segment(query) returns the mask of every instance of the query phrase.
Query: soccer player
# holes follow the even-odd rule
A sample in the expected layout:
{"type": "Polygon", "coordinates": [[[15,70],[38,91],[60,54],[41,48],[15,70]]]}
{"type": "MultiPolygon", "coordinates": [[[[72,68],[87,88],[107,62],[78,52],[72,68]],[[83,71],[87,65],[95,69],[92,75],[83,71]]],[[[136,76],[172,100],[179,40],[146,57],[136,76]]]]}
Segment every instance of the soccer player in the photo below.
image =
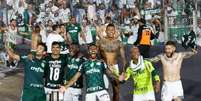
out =
{"type": "Polygon", "coordinates": [[[161,54],[149,59],[150,61],[154,62],[161,61],[163,66],[163,84],[161,94],[161,100],[164,101],[173,101],[171,100],[178,101],[182,101],[182,99],[184,99],[183,89],[181,79],[180,81],[181,77],[180,74],[181,66],[183,59],[188,58],[196,54],[197,52],[196,50],[192,49],[192,52],[176,52],[176,46],[174,42],[170,41],[168,41],[165,45],[165,53],[161,54]]]}
{"type": "MultiPolygon", "coordinates": [[[[78,72],[79,68],[84,61],[86,60],[83,56],[81,53],[80,55],[79,46],[75,44],[73,44],[69,46],[69,52],[70,52],[67,56],[67,69],[65,73],[65,82],[63,83],[67,84],[74,75],[78,72]]],[[[64,101],[81,101],[82,97],[83,80],[83,78],[81,75],[80,78],[70,87],[65,91],[64,96],[64,101]]]]}
{"type": "Polygon", "coordinates": [[[52,99],[53,101],[58,100],[58,96],[59,97],[59,101],[63,99],[63,94],[58,92],[60,87],[61,86],[63,85],[63,81],[64,75],[66,64],[66,55],[64,55],[60,54],[61,46],[60,48],[60,43],[58,42],[53,42],[52,45],[52,50],[51,48],[52,53],[45,57],[46,64],[45,71],[45,76],[44,74],[45,80],[45,91],[47,95],[47,100],[52,99]]]}
{"type": "MultiPolygon", "coordinates": [[[[124,47],[122,43],[122,42],[119,41],[115,36],[115,26],[112,24],[108,24],[106,28],[106,34],[107,34],[105,38],[102,38],[96,42],[96,44],[100,50],[101,56],[102,56],[104,61],[109,68],[114,72],[115,72],[116,75],[119,75],[119,68],[117,63],[118,55],[120,54],[122,60],[123,66],[123,71],[124,71],[126,63],[125,55],[124,51],[124,47]]],[[[111,80],[112,85],[114,94],[113,99],[113,101],[119,101],[120,97],[119,93],[120,85],[118,79],[117,81],[115,80],[111,80]]],[[[108,86],[107,83],[106,86],[108,86]]]]}
{"type": "Polygon", "coordinates": [[[70,25],[69,23],[66,28],[67,34],[68,42],[70,42],[70,44],[79,44],[78,35],[82,34],[81,33],[81,28],[80,23],[79,25],[76,21],[76,18],[75,17],[71,17],[70,21],[70,25]]]}
{"type": "Polygon", "coordinates": [[[128,80],[131,76],[134,82],[134,88],[133,101],[155,101],[154,87],[156,92],[158,92],[160,89],[160,80],[159,76],[153,66],[151,62],[148,61],[143,59],[143,58],[140,54],[138,47],[133,46],[131,49],[131,60],[129,66],[126,70],[126,72],[124,76],[123,73],[120,77],[120,81],[128,80]],[[153,79],[155,84],[153,87],[153,79]]]}
{"type": "Polygon", "coordinates": [[[43,78],[44,74],[44,70],[46,62],[43,59],[44,55],[46,51],[46,47],[45,44],[38,44],[37,46],[36,53],[34,53],[32,54],[32,58],[29,58],[29,56],[23,55],[19,56],[21,55],[16,54],[7,47],[6,48],[9,56],[16,60],[21,61],[24,65],[24,84],[23,91],[21,99],[23,101],[46,101],[46,97],[44,89],[44,80],[43,78]]]}
{"type": "Polygon", "coordinates": [[[117,78],[116,76],[111,74],[111,70],[107,69],[103,62],[102,61],[97,59],[98,47],[94,45],[90,45],[89,48],[89,60],[83,63],[79,70],[72,79],[68,82],[66,86],[61,88],[60,90],[61,92],[67,89],[74,84],[81,75],[84,75],[86,78],[86,82],[85,80],[86,86],[86,97],[85,101],[96,101],[96,99],[97,97],[99,101],[110,101],[110,97],[106,89],[105,88],[104,82],[103,75],[105,72],[111,76],[115,78],[117,78]]]}

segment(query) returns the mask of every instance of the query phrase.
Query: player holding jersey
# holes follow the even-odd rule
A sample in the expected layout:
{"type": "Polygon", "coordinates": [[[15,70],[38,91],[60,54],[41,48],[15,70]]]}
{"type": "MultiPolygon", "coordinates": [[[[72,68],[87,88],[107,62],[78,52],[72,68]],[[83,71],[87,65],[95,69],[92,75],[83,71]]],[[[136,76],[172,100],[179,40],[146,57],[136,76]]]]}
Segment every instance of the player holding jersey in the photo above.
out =
{"type": "MultiPolygon", "coordinates": [[[[97,59],[97,56],[98,50],[97,46],[93,45],[92,44],[89,48],[89,53],[90,55],[89,60],[83,63],[79,70],[74,77],[70,80],[66,86],[61,88],[61,92],[67,89],[75,83],[81,75],[84,75],[86,78],[86,99],[84,100],[89,101],[96,101],[96,99],[97,97],[99,101],[110,101],[110,97],[108,93],[105,89],[105,85],[104,83],[103,76],[106,71],[107,74],[112,72],[109,71],[111,70],[106,69],[106,67],[103,62],[97,59]]],[[[118,78],[114,76],[110,74],[110,76],[113,76],[114,78],[118,78]]]]}
{"type": "MultiPolygon", "coordinates": [[[[65,84],[67,84],[70,80],[78,71],[80,66],[86,59],[81,55],[79,50],[79,46],[75,44],[69,46],[69,52],[70,52],[67,56],[67,69],[65,73],[65,84]]],[[[82,95],[81,97],[82,93],[81,95],[82,92],[81,91],[83,87],[83,77],[81,76],[74,84],[65,91],[64,96],[64,101],[81,101],[82,95]]]]}
{"type": "Polygon", "coordinates": [[[59,101],[63,99],[63,94],[58,92],[59,89],[62,84],[63,86],[64,70],[65,72],[66,62],[66,55],[60,55],[60,46],[59,42],[53,42],[52,45],[52,53],[48,55],[45,59],[46,63],[47,63],[45,69],[45,89],[47,96],[47,100],[52,99],[53,101],[58,100],[58,96],[59,97],[59,101]]]}

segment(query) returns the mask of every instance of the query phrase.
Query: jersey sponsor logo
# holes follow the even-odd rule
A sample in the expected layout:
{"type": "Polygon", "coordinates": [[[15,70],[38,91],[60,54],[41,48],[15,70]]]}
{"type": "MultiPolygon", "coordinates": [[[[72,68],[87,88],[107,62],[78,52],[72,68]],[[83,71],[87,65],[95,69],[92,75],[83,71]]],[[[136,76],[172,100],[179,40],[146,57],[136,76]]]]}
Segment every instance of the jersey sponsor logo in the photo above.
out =
{"type": "Polygon", "coordinates": [[[35,84],[31,83],[30,86],[33,87],[42,88],[44,86],[40,84],[35,84]]]}
{"type": "Polygon", "coordinates": [[[60,87],[62,85],[58,84],[47,83],[47,86],[52,87],[60,87]]]}
{"type": "Polygon", "coordinates": [[[103,89],[103,87],[97,86],[95,87],[91,87],[87,88],[87,91],[94,91],[103,89]]]}
{"type": "Polygon", "coordinates": [[[36,72],[42,72],[43,74],[44,70],[39,67],[31,67],[31,71],[32,70],[36,72]]]}
{"type": "Polygon", "coordinates": [[[49,61],[49,67],[57,68],[61,68],[61,61],[57,61],[59,60],[55,61],[49,61]]]}
{"type": "Polygon", "coordinates": [[[45,63],[41,63],[41,65],[44,69],[45,66],[45,63]]]}
{"type": "Polygon", "coordinates": [[[86,70],[86,74],[91,74],[96,73],[100,73],[100,70],[98,69],[93,68],[91,69],[87,71],[86,70]]]}
{"type": "Polygon", "coordinates": [[[68,32],[73,33],[77,33],[79,31],[75,30],[71,30],[68,32]]]}
{"type": "Polygon", "coordinates": [[[68,65],[68,68],[71,69],[78,69],[79,68],[78,65],[72,64],[68,65]]]}
{"type": "Polygon", "coordinates": [[[141,92],[145,92],[148,91],[148,87],[137,88],[136,86],[135,91],[141,92]]]}

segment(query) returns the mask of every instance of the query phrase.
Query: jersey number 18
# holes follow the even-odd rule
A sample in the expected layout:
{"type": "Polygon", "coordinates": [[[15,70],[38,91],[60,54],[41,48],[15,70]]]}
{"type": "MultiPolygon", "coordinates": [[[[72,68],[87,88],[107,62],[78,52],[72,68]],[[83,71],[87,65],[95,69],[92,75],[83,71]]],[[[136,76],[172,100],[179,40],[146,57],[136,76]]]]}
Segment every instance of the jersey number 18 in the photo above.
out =
{"type": "Polygon", "coordinates": [[[58,68],[50,68],[50,80],[52,80],[57,81],[59,78],[60,69],[58,68]]]}

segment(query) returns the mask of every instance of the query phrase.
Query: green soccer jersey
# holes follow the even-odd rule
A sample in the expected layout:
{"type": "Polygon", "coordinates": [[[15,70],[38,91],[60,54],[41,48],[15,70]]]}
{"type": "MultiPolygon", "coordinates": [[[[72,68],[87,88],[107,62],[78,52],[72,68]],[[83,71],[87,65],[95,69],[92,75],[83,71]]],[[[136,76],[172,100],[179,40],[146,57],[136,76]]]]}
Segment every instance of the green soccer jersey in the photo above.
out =
{"type": "Polygon", "coordinates": [[[79,24],[74,24],[76,25],[70,24],[68,26],[67,24],[66,30],[69,34],[71,37],[72,43],[75,44],[79,44],[78,36],[81,31],[81,28],[79,24]]]}
{"type": "Polygon", "coordinates": [[[45,72],[45,87],[55,89],[61,88],[60,87],[63,83],[64,73],[66,65],[66,55],[59,55],[61,56],[57,59],[54,59],[50,56],[52,55],[48,55],[45,59],[46,63],[45,72]]]}
{"type": "Polygon", "coordinates": [[[42,59],[39,60],[39,59],[34,58],[31,60],[27,58],[29,57],[25,56],[20,56],[20,60],[24,65],[24,75],[25,73],[24,80],[24,88],[31,88],[29,87],[34,88],[32,87],[37,88],[43,88],[44,82],[43,75],[44,77],[44,70],[46,62],[42,59]]]}
{"type": "Polygon", "coordinates": [[[143,70],[139,70],[135,71],[130,67],[127,68],[126,73],[126,80],[128,80],[128,79],[131,75],[134,81],[134,94],[145,94],[145,93],[154,91],[153,87],[152,78],[153,75],[154,80],[160,80],[158,75],[157,74],[151,75],[153,74],[154,70],[154,68],[151,63],[152,62],[149,62],[145,60],[144,59],[145,69],[143,70]]]}
{"type": "MultiPolygon", "coordinates": [[[[85,58],[80,56],[81,57],[73,57],[69,55],[68,55],[67,59],[68,63],[67,64],[67,68],[65,77],[65,81],[68,82],[70,80],[71,80],[72,77],[78,72],[79,68],[81,65],[86,59],[85,58]]],[[[83,86],[83,77],[81,76],[72,87],[78,88],[82,88],[83,86]]]]}
{"type": "Polygon", "coordinates": [[[93,61],[91,60],[86,60],[88,61],[84,62],[79,71],[80,71],[80,73],[86,77],[86,92],[89,93],[95,92],[98,91],[105,89],[105,83],[104,85],[103,75],[105,72],[106,67],[104,66],[103,62],[102,62],[98,60],[93,61]]]}

